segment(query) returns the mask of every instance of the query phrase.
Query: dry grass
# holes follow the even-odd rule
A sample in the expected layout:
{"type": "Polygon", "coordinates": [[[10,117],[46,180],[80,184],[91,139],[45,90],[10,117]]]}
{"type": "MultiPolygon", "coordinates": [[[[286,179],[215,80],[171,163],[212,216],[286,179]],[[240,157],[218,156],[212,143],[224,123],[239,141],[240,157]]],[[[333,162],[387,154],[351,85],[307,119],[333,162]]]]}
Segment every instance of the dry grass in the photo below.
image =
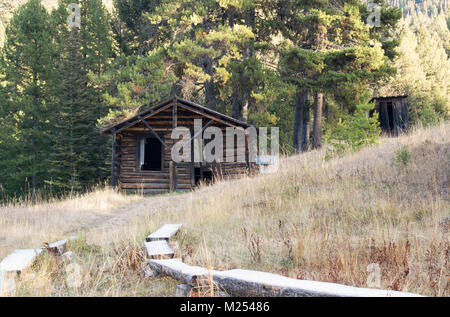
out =
{"type": "MultiPolygon", "coordinates": [[[[184,227],[176,238],[180,245],[180,255],[186,263],[221,269],[244,268],[275,272],[288,276],[366,287],[369,263],[378,263],[381,268],[381,287],[433,296],[450,296],[450,249],[449,236],[450,212],[449,193],[450,169],[450,124],[444,124],[431,129],[422,129],[396,139],[383,139],[381,144],[341,158],[324,161],[324,151],[316,151],[284,159],[278,173],[222,182],[187,194],[152,197],[124,196],[109,191],[94,193],[78,199],[87,207],[92,199],[96,202],[90,207],[69,208],[72,201],[29,207],[0,208],[0,241],[10,249],[20,247],[31,247],[50,237],[60,238],[63,233],[81,229],[87,242],[80,242],[84,247],[74,247],[77,262],[82,266],[86,281],[75,293],[54,280],[49,292],[43,293],[29,287],[18,295],[103,295],[108,296],[173,295],[174,281],[166,279],[153,279],[147,282],[139,279],[137,264],[141,259],[139,247],[147,234],[166,222],[183,223],[184,227]],[[411,155],[406,165],[395,162],[394,158],[403,145],[411,155]],[[102,201],[110,206],[101,211],[102,201]]],[[[38,269],[36,275],[45,272],[48,276],[48,269],[38,269]]]]}
{"type": "Polygon", "coordinates": [[[82,231],[93,223],[109,217],[113,212],[119,208],[132,205],[144,199],[138,196],[127,196],[116,192],[112,190],[98,190],[88,194],[66,199],[62,201],[55,201],[43,203],[39,203],[34,205],[25,202],[7,206],[0,206],[0,257],[5,256],[14,249],[21,248],[34,248],[40,246],[47,241],[52,241],[59,238],[82,231]]]}

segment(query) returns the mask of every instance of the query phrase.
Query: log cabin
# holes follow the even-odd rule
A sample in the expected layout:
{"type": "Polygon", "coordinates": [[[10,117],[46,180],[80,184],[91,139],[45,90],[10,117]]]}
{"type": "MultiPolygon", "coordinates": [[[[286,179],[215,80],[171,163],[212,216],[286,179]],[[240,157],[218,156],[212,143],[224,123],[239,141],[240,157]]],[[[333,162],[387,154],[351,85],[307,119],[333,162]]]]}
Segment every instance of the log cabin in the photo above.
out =
{"type": "Polygon", "coordinates": [[[123,191],[132,193],[157,194],[172,191],[190,191],[201,182],[208,182],[218,178],[235,178],[252,172],[252,164],[249,158],[249,152],[250,142],[248,129],[251,125],[200,105],[176,96],[164,101],[132,117],[103,129],[100,133],[110,133],[112,150],[111,181],[113,187],[117,187],[123,191]],[[209,163],[204,160],[201,153],[202,160],[193,159],[188,162],[175,162],[171,154],[173,146],[179,140],[172,140],[172,130],[180,126],[190,129],[192,137],[189,139],[192,159],[200,147],[198,142],[205,142],[197,137],[200,131],[194,132],[194,123],[195,119],[201,120],[201,135],[207,127],[214,126],[222,130],[225,144],[225,132],[227,127],[238,128],[245,131],[244,149],[240,148],[244,142],[234,142],[233,149],[224,149],[224,157],[231,156],[235,157],[240,150],[245,152],[245,160],[240,159],[233,162],[217,160],[209,163]]]}
{"type": "Polygon", "coordinates": [[[408,131],[408,113],[407,98],[406,94],[401,96],[397,96],[379,97],[373,98],[369,101],[371,102],[375,101],[375,105],[374,110],[371,111],[371,116],[375,110],[379,115],[380,128],[383,132],[392,136],[397,136],[408,131]]]}

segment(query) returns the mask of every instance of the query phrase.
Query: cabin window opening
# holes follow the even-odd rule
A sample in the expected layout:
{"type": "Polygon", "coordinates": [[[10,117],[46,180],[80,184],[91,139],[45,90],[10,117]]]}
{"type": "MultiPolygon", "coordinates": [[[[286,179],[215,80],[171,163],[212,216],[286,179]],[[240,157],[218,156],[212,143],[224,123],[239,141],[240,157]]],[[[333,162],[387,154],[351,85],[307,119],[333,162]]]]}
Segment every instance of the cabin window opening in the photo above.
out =
{"type": "Polygon", "coordinates": [[[162,171],[162,145],[160,141],[155,138],[142,138],[140,141],[140,162],[141,170],[146,171],[162,171]]]}

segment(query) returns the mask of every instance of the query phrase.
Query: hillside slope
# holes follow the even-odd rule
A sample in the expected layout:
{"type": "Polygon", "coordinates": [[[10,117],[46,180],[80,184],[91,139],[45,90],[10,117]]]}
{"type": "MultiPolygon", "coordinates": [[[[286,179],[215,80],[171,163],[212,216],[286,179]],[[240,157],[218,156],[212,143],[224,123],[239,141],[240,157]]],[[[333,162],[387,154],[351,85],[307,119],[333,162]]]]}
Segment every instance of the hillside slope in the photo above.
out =
{"type": "Polygon", "coordinates": [[[83,286],[75,292],[53,278],[47,266],[41,267],[37,273],[42,283],[53,287],[37,287],[25,282],[18,295],[97,295],[101,296],[148,295],[173,295],[174,282],[167,279],[140,280],[137,274],[142,257],[139,250],[145,235],[165,223],[183,223],[182,232],[177,237],[180,247],[179,254],[186,263],[221,269],[244,268],[275,272],[298,278],[334,282],[363,287],[367,286],[367,265],[377,263],[381,268],[381,287],[433,296],[450,296],[449,274],[450,256],[449,228],[450,220],[449,184],[450,178],[450,123],[430,129],[422,129],[396,139],[383,139],[381,144],[341,158],[325,161],[323,151],[316,151],[283,159],[279,173],[231,181],[226,181],[185,194],[175,194],[151,197],[125,196],[109,191],[101,191],[69,200],[33,206],[11,206],[0,208],[0,257],[17,247],[35,247],[43,242],[77,232],[84,238],[72,247],[76,255],[76,261],[82,265],[85,279],[83,286]],[[393,158],[402,153],[409,153],[404,160],[405,165],[393,158]]]}

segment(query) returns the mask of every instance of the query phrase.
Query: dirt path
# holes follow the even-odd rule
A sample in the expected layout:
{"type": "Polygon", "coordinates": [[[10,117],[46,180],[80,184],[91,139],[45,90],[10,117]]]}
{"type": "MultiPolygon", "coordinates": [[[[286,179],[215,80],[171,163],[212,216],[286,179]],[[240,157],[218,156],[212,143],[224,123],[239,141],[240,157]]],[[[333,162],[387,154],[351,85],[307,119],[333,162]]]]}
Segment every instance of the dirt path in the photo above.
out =
{"type": "MultiPolygon", "coordinates": [[[[102,241],[110,241],[114,238],[118,239],[121,233],[129,233],[141,221],[148,221],[152,214],[176,213],[189,211],[191,207],[205,199],[209,199],[211,193],[220,192],[221,183],[210,187],[204,187],[193,192],[168,194],[155,196],[149,196],[142,198],[134,196],[126,197],[117,194],[110,190],[92,192],[87,195],[61,201],[53,201],[35,205],[0,206],[0,258],[5,256],[15,249],[22,249],[35,248],[45,243],[76,235],[86,236],[90,241],[94,242],[98,239],[102,241]]],[[[169,215],[166,221],[170,221],[169,215]]],[[[162,221],[166,220],[163,216],[162,221]]]]}
{"type": "Polygon", "coordinates": [[[209,187],[197,191],[179,194],[179,193],[146,197],[144,200],[126,206],[113,209],[108,214],[102,213],[96,214],[87,219],[77,226],[63,233],[68,236],[83,232],[88,236],[94,235],[99,232],[107,232],[127,225],[137,221],[141,218],[146,217],[154,213],[169,212],[182,212],[186,207],[195,203],[206,197],[213,189],[209,187]]]}

